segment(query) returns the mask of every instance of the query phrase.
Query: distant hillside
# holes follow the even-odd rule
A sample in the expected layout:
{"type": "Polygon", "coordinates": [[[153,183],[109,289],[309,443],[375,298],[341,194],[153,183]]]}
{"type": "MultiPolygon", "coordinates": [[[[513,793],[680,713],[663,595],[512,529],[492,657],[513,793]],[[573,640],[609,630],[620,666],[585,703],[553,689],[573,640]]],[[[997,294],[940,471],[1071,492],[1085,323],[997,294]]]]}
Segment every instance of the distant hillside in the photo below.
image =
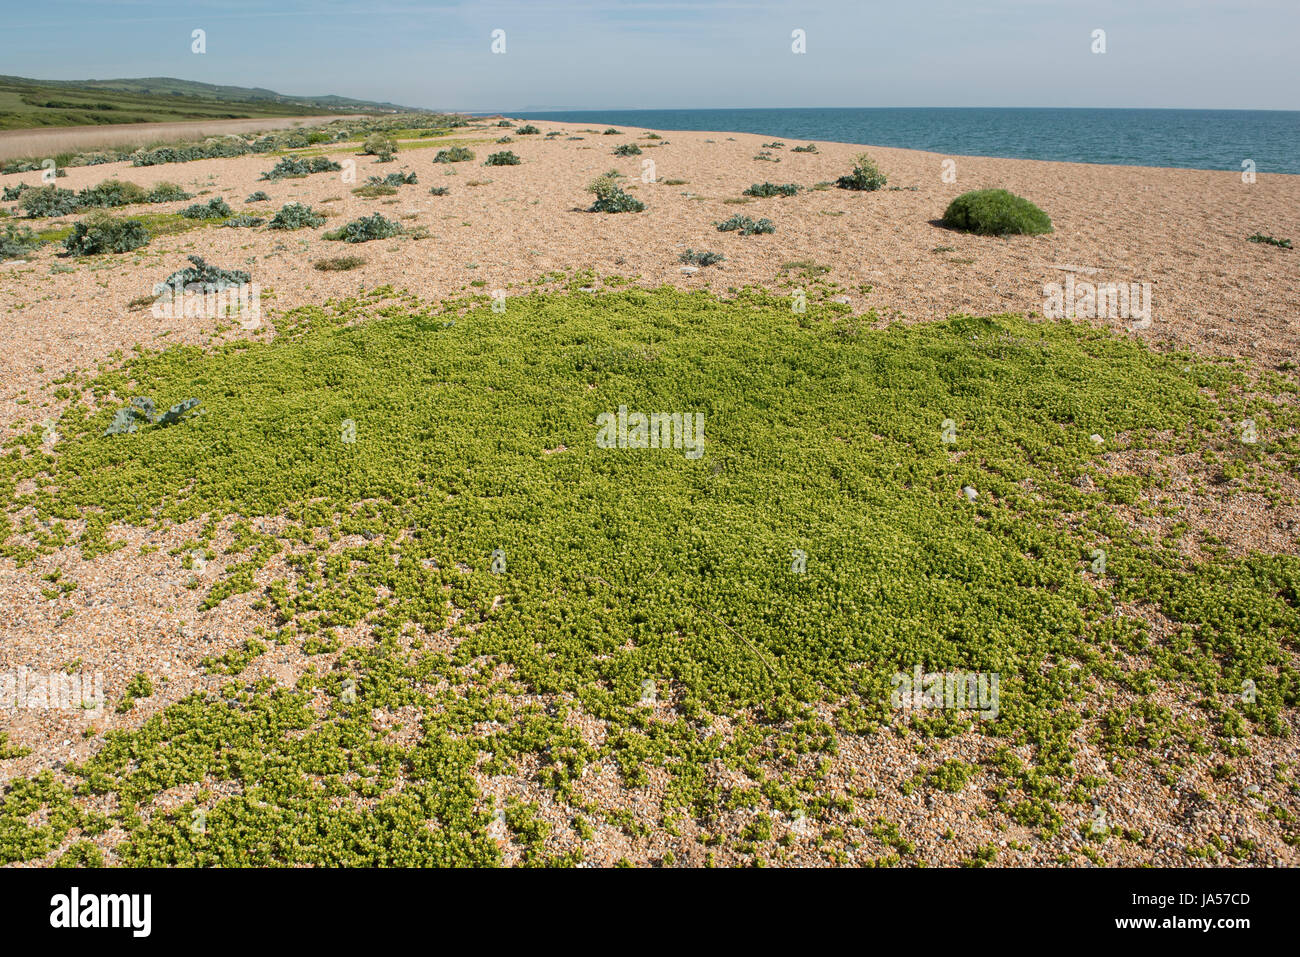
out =
{"type": "Polygon", "coordinates": [[[293,116],[334,112],[422,112],[394,104],[360,100],[336,95],[288,96],[269,89],[219,85],[169,78],[150,78],[62,81],[0,76],[0,129],[24,129],[46,127],[293,116]]]}

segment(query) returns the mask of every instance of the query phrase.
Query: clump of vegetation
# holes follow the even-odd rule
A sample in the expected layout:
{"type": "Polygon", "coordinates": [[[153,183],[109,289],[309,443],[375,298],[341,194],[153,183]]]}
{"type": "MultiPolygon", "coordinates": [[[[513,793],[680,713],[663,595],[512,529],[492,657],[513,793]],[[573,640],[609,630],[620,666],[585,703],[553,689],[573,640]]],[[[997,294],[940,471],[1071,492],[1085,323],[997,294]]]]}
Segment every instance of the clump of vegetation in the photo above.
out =
{"type": "Polygon", "coordinates": [[[397,151],[397,145],[395,140],[386,134],[376,132],[370,135],[364,140],[361,151],[363,155],[390,156],[397,151]]]}
{"type": "Polygon", "coordinates": [[[226,270],[206,263],[201,257],[191,255],[187,257],[191,265],[172,274],[154,287],[153,294],[158,297],[166,287],[174,287],[178,285],[183,288],[199,283],[205,290],[218,291],[247,284],[252,280],[250,274],[241,270],[226,270]]]}
{"type": "Polygon", "coordinates": [[[506,135],[508,136],[503,136],[496,140],[496,144],[506,144],[513,143],[514,141],[513,137],[506,135]]]}
{"type": "Polygon", "coordinates": [[[1267,244],[1277,247],[1289,249],[1293,247],[1290,239],[1277,239],[1270,235],[1265,235],[1258,232],[1247,238],[1249,242],[1267,244]]]}
{"type": "Polygon", "coordinates": [[[160,182],[148,191],[147,202],[154,204],[193,199],[193,194],[189,193],[177,184],[166,182],[160,182]]]}
{"type": "Polygon", "coordinates": [[[792,148],[791,152],[798,153],[818,153],[819,151],[816,145],[811,143],[804,146],[799,146],[792,148]]]}
{"type": "Polygon", "coordinates": [[[802,188],[795,184],[774,184],[765,182],[761,184],[754,184],[744,191],[743,195],[748,196],[764,198],[779,196],[787,197],[796,195],[802,188]]]}
{"type": "Polygon", "coordinates": [[[703,251],[697,252],[689,248],[679,255],[679,259],[681,263],[704,267],[710,266],[726,260],[723,255],[709,251],[703,251]]]}
{"type": "Polygon", "coordinates": [[[431,195],[438,196],[444,196],[449,194],[449,187],[431,187],[429,191],[431,195]]]}
{"type": "Polygon", "coordinates": [[[12,223],[7,223],[3,232],[0,236],[0,260],[24,258],[27,254],[39,247],[40,242],[30,228],[12,223]]]}
{"type": "Polygon", "coordinates": [[[315,269],[319,271],[349,271],[363,266],[366,262],[364,258],[357,256],[342,256],[318,260],[313,264],[315,269]]]}
{"type": "Polygon", "coordinates": [[[472,150],[462,146],[456,146],[447,149],[439,150],[435,156],[433,162],[436,163],[453,163],[471,161],[476,157],[472,150]]]}
{"type": "MultiPolygon", "coordinates": [[[[102,435],[106,436],[133,433],[143,424],[165,428],[182,420],[186,413],[200,404],[198,398],[191,398],[171,406],[167,411],[159,413],[152,399],[138,396],[131,398],[128,404],[118,410],[113,420],[102,435]]],[[[145,677],[145,685],[139,685],[134,679],[126,689],[127,699],[152,696],[152,685],[145,677]]]]}
{"type": "Polygon", "coordinates": [[[326,217],[314,211],[309,205],[293,202],[285,205],[277,212],[268,225],[268,229],[285,230],[294,230],[304,228],[316,228],[325,224],[326,217]]]}
{"type": "MultiPolygon", "coordinates": [[[[793,317],[787,297],[620,288],[597,297],[519,295],[484,336],[455,301],[441,312],[382,291],[286,312],[280,335],[239,350],[175,347],[131,353],[88,384],[91,395],[141,382],[134,395],[202,398],[209,412],[164,431],[98,440],[115,411],[75,407],[58,426],[69,439],[55,456],[33,455],[28,434],[6,440],[0,459],[0,506],[53,517],[101,507],[68,544],[96,549],[113,526],[135,530],[155,522],[238,523],[230,561],[203,601],[212,610],[257,589],[286,648],[332,652],[344,629],[373,633],[287,687],[254,680],[205,689],[167,706],[153,721],[123,728],[53,782],[19,772],[0,785],[0,864],[45,860],[94,823],[115,864],[164,866],[439,866],[502,862],[482,773],[537,772],[563,813],[583,813],[571,784],[599,762],[622,787],[661,782],[684,813],[709,823],[711,845],[776,840],[799,806],[911,855],[896,826],[910,816],[885,800],[878,825],[848,823],[857,810],[819,765],[834,760],[846,735],[906,733],[918,754],[957,734],[981,743],[978,768],[922,766],[931,787],[988,789],[1005,819],[1049,836],[1069,830],[1090,795],[1113,786],[1120,762],[1179,773],[1188,758],[1211,767],[1290,729],[1300,688],[1294,654],[1300,557],[1215,548],[1189,558],[1182,542],[1135,527],[1131,509],[1179,487],[1162,467],[1117,475],[1089,434],[1122,435],[1135,457],[1169,462],[1219,439],[1244,410],[1242,369],[1078,324],[964,316],[841,337],[827,305],[810,296],[807,323],[793,317]],[[676,397],[717,415],[700,461],[665,452],[566,459],[563,486],[538,480],[541,449],[592,445],[596,421],[632,393],[676,397]],[[891,674],[913,670],[1000,673],[1003,710],[986,722],[970,710],[905,714],[890,702],[891,674]],[[648,722],[642,702],[645,682],[671,686],[679,720],[648,722]],[[745,769],[753,787],[721,788],[699,769],[700,756],[745,769]],[[647,600],[646,581],[670,568],[690,600],[647,600]],[[455,652],[410,648],[411,635],[458,628],[455,652]],[[205,836],[196,840],[187,801],[214,781],[205,836]],[[795,546],[830,560],[792,576],[786,557],[795,546]],[[396,737],[374,710],[400,708],[414,734],[396,737]],[[596,714],[608,732],[592,744],[571,719],[596,714]],[[507,578],[487,571],[489,549],[516,555],[507,578]],[[1088,573],[1088,554],[1104,542],[1112,572],[1088,573]],[[957,454],[939,438],[943,416],[960,423],[957,454]],[[535,706],[545,689],[564,689],[563,710],[535,706]],[[359,424],[356,444],[339,443],[339,421],[359,424]],[[968,509],[955,492],[967,483],[981,492],[968,509]],[[608,537],[612,501],[619,503],[619,536],[608,537]],[[1118,614],[1137,601],[1150,604],[1143,616],[1118,614]],[[826,614],[829,601],[857,613],[826,614]]],[[[502,813],[516,848],[549,861],[540,820],[517,801],[502,813]]],[[[1298,422],[1289,396],[1250,396],[1251,410],[1290,435],[1298,422]]],[[[0,534],[7,561],[35,562],[33,538],[15,521],[0,534]]],[[[1287,479],[1292,460],[1251,459],[1269,482],[1287,479]]],[[[647,814],[614,818],[661,832],[657,800],[647,814]]],[[[828,853],[848,843],[818,827],[828,853]]]]}
{"type": "Polygon", "coordinates": [[[985,189],[964,193],[953,199],[943,215],[943,223],[950,228],[982,235],[1044,234],[1052,231],[1051,221],[1047,214],[1030,201],[1002,189],[985,189]]]}
{"type": "Polygon", "coordinates": [[[0,198],[7,202],[19,200],[24,192],[33,188],[28,184],[21,182],[13,186],[5,186],[0,194],[0,198]]]}
{"type": "Polygon", "coordinates": [[[363,198],[376,198],[382,196],[391,196],[397,194],[397,189],[382,182],[370,182],[362,186],[353,189],[352,193],[363,198]]]}
{"type": "Polygon", "coordinates": [[[482,165],[487,166],[512,166],[521,164],[521,159],[511,151],[491,153],[482,165]]]}
{"type": "Polygon", "coordinates": [[[229,217],[234,213],[231,208],[222,197],[214,197],[205,204],[194,204],[180,211],[179,215],[186,218],[201,220],[211,220],[229,217]]]}
{"type": "Polygon", "coordinates": [[[614,149],[613,154],[617,156],[626,156],[639,155],[643,152],[640,147],[634,143],[622,144],[614,149]]]}
{"type": "Polygon", "coordinates": [[[74,191],[63,189],[53,185],[23,190],[19,205],[31,218],[54,217],[68,215],[78,210],[78,196],[74,191]]]}
{"type": "Polygon", "coordinates": [[[165,146],[150,150],[141,150],[131,156],[133,165],[139,167],[191,161],[212,158],[227,158],[245,155],[254,151],[251,145],[236,137],[209,138],[205,143],[182,146],[165,146]]]}
{"type": "Polygon", "coordinates": [[[403,231],[399,223],[388,220],[378,212],[370,216],[355,220],[336,230],[325,233],[324,238],[328,240],[339,240],[349,243],[359,243],[388,238],[398,235],[403,231]]]}
{"type": "Polygon", "coordinates": [[[266,222],[266,218],[245,214],[239,214],[221,224],[222,227],[238,228],[247,227],[259,227],[266,222]]]}
{"type": "Polygon", "coordinates": [[[622,135],[620,130],[610,127],[603,131],[603,135],[622,135]]]}
{"type": "Polygon", "coordinates": [[[755,220],[747,216],[737,214],[721,223],[715,224],[719,231],[736,231],[745,236],[749,235],[773,233],[776,229],[771,220],[764,218],[755,220]]]}
{"type": "Polygon", "coordinates": [[[150,234],[141,221],[130,219],[117,219],[101,212],[75,224],[73,231],[64,241],[65,248],[72,256],[80,256],[128,252],[146,245],[150,240],[150,234]]]}
{"type": "Polygon", "coordinates": [[[835,181],[835,185],[842,189],[860,191],[875,191],[885,187],[887,180],[886,175],[880,170],[868,154],[862,153],[856,159],[853,171],[848,175],[840,177],[835,181]]]}
{"type": "Polygon", "coordinates": [[[77,195],[77,207],[88,209],[101,209],[140,204],[148,202],[148,193],[137,184],[118,180],[105,180],[94,186],[83,189],[77,195]]]}
{"type": "Polygon", "coordinates": [[[417,183],[417,174],[414,172],[404,174],[400,172],[394,172],[383,177],[373,176],[368,177],[367,185],[380,185],[394,187],[405,185],[412,185],[417,183]]]}
{"type": "Polygon", "coordinates": [[[300,178],[314,173],[340,171],[341,165],[322,156],[309,158],[287,157],[281,158],[271,170],[262,174],[260,178],[264,180],[274,181],[286,178],[300,178]]]}
{"type": "Polygon", "coordinates": [[[510,120],[506,119],[502,119],[497,122],[496,126],[504,128],[509,127],[513,127],[514,125],[510,120]]]}
{"type": "Polygon", "coordinates": [[[541,132],[539,128],[531,124],[526,124],[515,129],[515,132],[519,135],[535,135],[541,132]]]}
{"type": "Polygon", "coordinates": [[[245,201],[246,203],[265,202],[270,200],[269,195],[263,191],[258,190],[248,196],[245,201]]]}
{"type": "Polygon", "coordinates": [[[607,213],[642,212],[645,208],[645,204],[631,196],[620,187],[614,174],[606,173],[593,181],[588,187],[588,192],[594,194],[596,199],[589,211],[607,213]]]}

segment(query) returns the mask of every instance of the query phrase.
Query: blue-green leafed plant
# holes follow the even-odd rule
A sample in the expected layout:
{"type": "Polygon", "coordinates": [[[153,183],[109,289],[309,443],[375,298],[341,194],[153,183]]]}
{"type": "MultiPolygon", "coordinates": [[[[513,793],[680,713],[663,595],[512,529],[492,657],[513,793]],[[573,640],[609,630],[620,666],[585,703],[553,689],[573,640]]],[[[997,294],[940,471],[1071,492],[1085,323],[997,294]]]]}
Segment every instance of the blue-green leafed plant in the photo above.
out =
{"type": "Polygon", "coordinates": [[[268,229],[285,230],[294,230],[304,228],[316,228],[325,224],[326,218],[316,212],[308,205],[296,202],[287,204],[280,209],[268,224],[268,229]]]}
{"type": "Polygon", "coordinates": [[[39,247],[40,242],[30,228],[13,223],[7,223],[3,231],[0,235],[0,260],[22,258],[39,247]]]}
{"type": "Polygon", "coordinates": [[[645,204],[631,196],[620,187],[614,175],[608,173],[599,177],[589,185],[588,191],[597,197],[590,211],[608,213],[640,212],[645,209],[645,204]]]}
{"type": "Polygon", "coordinates": [[[203,220],[218,219],[229,217],[234,213],[231,208],[222,197],[214,197],[205,204],[194,204],[180,211],[179,215],[186,218],[203,220]]]}
{"type": "Polygon", "coordinates": [[[325,233],[323,237],[328,240],[339,240],[349,243],[359,243],[388,238],[398,235],[403,231],[399,223],[388,220],[378,212],[370,216],[355,220],[336,230],[325,233]]]}
{"type": "Polygon", "coordinates": [[[521,159],[511,151],[503,151],[490,154],[484,162],[483,166],[512,166],[521,164],[521,159]]]}
{"type": "Polygon", "coordinates": [[[73,191],[50,185],[23,191],[19,205],[30,218],[55,217],[71,214],[79,209],[77,194],[73,191]]]}
{"type": "Polygon", "coordinates": [[[613,154],[617,156],[625,156],[640,155],[642,152],[641,148],[635,143],[627,143],[619,146],[614,149],[613,154]]]}
{"type": "Polygon", "coordinates": [[[842,189],[857,191],[877,191],[886,185],[887,179],[867,153],[863,153],[857,157],[853,170],[850,174],[837,178],[835,185],[842,189]]]}
{"type": "Polygon", "coordinates": [[[475,158],[475,154],[468,148],[461,146],[457,146],[446,149],[439,150],[432,161],[435,163],[444,164],[471,161],[475,158]]]}
{"type": "Polygon", "coordinates": [[[116,219],[105,213],[98,213],[76,223],[72,232],[64,241],[66,251],[73,256],[83,256],[110,253],[124,253],[146,245],[150,240],[150,234],[142,222],[130,219],[116,219]]]}
{"type": "Polygon", "coordinates": [[[759,234],[775,233],[775,227],[771,220],[763,218],[757,220],[738,214],[720,223],[715,224],[718,231],[736,231],[745,236],[759,234]]]}
{"type": "Polygon", "coordinates": [[[760,184],[755,184],[744,191],[743,195],[762,198],[780,196],[785,197],[794,196],[800,191],[801,187],[795,184],[774,184],[767,182],[760,184]]]}
{"type": "Polygon", "coordinates": [[[107,436],[136,432],[141,425],[153,425],[159,427],[167,427],[181,421],[190,410],[198,406],[201,402],[196,398],[190,398],[172,406],[164,412],[158,413],[153,400],[146,397],[132,397],[127,405],[119,409],[110,425],[103,434],[107,436]]]}
{"type": "Polygon", "coordinates": [[[265,202],[270,200],[269,195],[263,191],[259,190],[251,194],[246,198],[245,203],[265,202]]]}

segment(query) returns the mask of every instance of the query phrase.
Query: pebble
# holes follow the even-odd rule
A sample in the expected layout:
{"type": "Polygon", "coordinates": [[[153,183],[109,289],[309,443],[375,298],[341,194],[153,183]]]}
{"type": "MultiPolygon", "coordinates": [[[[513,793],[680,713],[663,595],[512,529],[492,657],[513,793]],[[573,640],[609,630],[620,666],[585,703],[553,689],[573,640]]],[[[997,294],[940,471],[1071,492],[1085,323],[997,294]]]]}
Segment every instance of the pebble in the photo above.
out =
{"type": "Polygon", "coordinates": [[[967,500],[973,502],[976,500],[979,494],[977,490],[971,486],[967,485],[968,486],[963,486],[962,491],[967,500]]]}

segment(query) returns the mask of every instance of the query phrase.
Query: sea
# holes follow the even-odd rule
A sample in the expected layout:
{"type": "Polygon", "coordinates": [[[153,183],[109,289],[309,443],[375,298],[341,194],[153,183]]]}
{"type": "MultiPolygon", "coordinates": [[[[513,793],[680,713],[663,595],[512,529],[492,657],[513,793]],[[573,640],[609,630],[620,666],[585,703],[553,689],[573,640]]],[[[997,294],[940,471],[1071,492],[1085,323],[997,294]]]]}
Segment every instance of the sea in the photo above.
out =
{"type": "Polygon", "coordinates": [[[1300,174],[1300,111],[1049,108],[803,108],[767,109],[619,110],[503,113],[508,116],[533,120],[583,123],[601,127],[624,125],[660,130],[696,130],[755,133],[787,141],[818,140],[923,150],[952,155],[985,156],[1120,165],[1243,171],[1249,161],[1257,172],[1300,174]]]}

